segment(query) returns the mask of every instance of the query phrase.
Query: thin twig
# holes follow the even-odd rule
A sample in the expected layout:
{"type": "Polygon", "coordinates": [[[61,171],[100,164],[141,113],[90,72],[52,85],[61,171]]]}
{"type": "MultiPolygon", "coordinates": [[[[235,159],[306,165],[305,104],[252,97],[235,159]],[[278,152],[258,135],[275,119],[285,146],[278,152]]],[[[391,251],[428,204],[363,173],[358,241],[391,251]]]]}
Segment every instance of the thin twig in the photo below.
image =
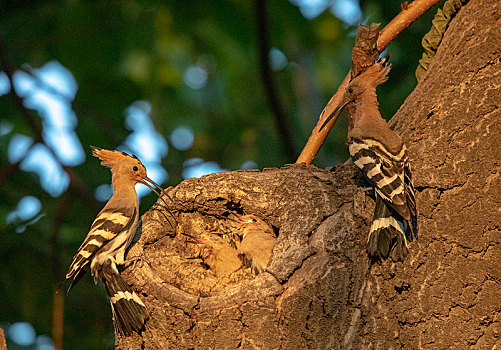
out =
{"type": "Polygon", "coordinates": [[[53,226],[50,238],[52,270],[55,283],[54,282],[53,303],[53,317],[52,336],[54,343],[55,350],[61,350],[63,346],[64,316],[64,293],[58,292],[58,286],[64,272],[61,259],[60,230],[66,216],[73,202],[70,195],[66,194],[60,200],[52,222],[53,226]]]}
{"type": "Polygon", "coordinates": [[[4,331],[1,327],[0,330],[0,350],[7,350],[7,346],[4,334],[4,331]]]}
{"type": "MultiPolygon", "coordinates": [[[[351,73],[349,71],[346,77],[321,113],[319,120],[305,146],[296,162],[299,163],[311,164],[331,129],[339,116],[339,112],[335,115],[329,123],[319,132],[320,127],[324,121],[334,110],[341,102],[346,88],[349,82],[351,73]]],[[[377,42],[378,51],[383,51],[396,36],[400,33],[425,12],[440,0],[415,0],[399,13],[381,32],[377,42]]]]}
{"type": "Polygon", "coordinates": [[[404,30],[431,7],[441,0],[415,0],[404,9],[391,21],[382,29],[377,43],[379,51],[382,51],[404,30]]]}
{"type": "Polygon", "coordinates": [[[259,58],[261,77],[270,107],[275,117],[276,125],[287,157],[291,162],[298,155],[295,148],[292,135],[290,122],[279,99],[273,74],[269,61],[269,54],[270,48],[268,40],[268,22],[266,4],[266,0],[255,0],[256,21],[258,37],[259,58]]]}

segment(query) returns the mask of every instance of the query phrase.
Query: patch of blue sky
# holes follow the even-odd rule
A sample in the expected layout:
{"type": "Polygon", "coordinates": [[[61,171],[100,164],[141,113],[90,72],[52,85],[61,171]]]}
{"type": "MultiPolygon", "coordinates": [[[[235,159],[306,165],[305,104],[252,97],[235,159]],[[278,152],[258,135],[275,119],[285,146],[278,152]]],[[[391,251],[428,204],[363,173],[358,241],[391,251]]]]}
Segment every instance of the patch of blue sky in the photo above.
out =
{"type": "Polygon", "coordinates": [[[186,69],[183,76],[183,80],[186,85],[195,90],[201,89],[207,84],[208,78],[208,72],[204,68],[199,65],[192,65],[186,69]]]}
{"type": "Polygon", "coordinates": [[[57,197],[66,191],[69,185],[69,177],[62,167],[60,163],[56,161],[44,144],[36,144],[31,149],[27,156],[20,164],[20,169],[24,171],[37,173],[39,175],[42,188],[52,196],[57,197]]]}
{"type": "Polygon", "coordinates": [[[156,132],[155,130],[141,129],[135,131],[128,136],[125,141],[125,145],[137,156],[144,162],[154,162],[158,163],[167,155],[168,147],[164,137],[156,132]]]}
{"type": "Polygon", "coordinates": [[[175,128],[172,132],[170,136],[170,140],[173,146],[177,149],[181,151],[185,151],[191,148],[193,144],[194,140],[194,134],[191,128],[187,126],[182,125],[175,128]]]}
{"type": "Polygon", "coordinates": [[[157,132],[150,118],[151,110],[151,106],[149,102],[145,101],[137,101],[127,108],[126,113],[126,118],[125,122],[127,127],[133,131],[127,138],[124,144],[143,161],[148,162],[160,162],[168,153],[168,146],[164,137],[157,132]]]}
{"type": "Polygon", "coordinates": [[[359,22],[362,16],[362,14],[358,0],[290,0],[293,4],[297,6],[304,17],[308,19],[314,19],[328,9],[338,18],[349,25],[353,25],[359,22]]]}
{"type": "Polygon", "coordinates": [[[338,18],[344,22],[349,25],[354,25],[360,22],[362,16],[362,12],[358,0],[334,0],[330,8],[331,12],[338,18]]]}
{"type": "Polygon", "coordinates": [[[33,196],[25,196],[19,201],[16,209],[17,215],[21,220],[26,221],[32,218],[40,212],[41,208],[41,203],[39,199],[33,196]]]}
{"type": "Polygon", "coordinates": [[[76,80],[68,69],[56,61],[51,61],[44,65],[42,69],[35,70],[35,74],[40,81],[49,86],[53,90],[59,94],[67,98],[68,100],[73,101],[77,93],[78,85],[76,80]]]}
{"type": "Polygon", "coordinates": [[[269,58],[270,64],[273,70],[275,71],[279,71],[287,67],[288,63],[288,60],[286,56],[282,51],[277,48],[271,48],[269,54],[269,58]]]}
{"type": "MultiPolygon", "coordinates": [[[[126,139],[124,143],[125,148],[124,151],[132,152],[139,157],[147,169],[148,175],[155,182],[160,185],[168,180],[168,172],[162,167],[161,162],[163,158],[167,156],[168,152],[168,145],[164,137],[157,132],[150,118],[151,112],[151,106],[149,102],[145,101],[135,101],[126,111],[126,115],[125,124],[132,132],[126,139]]],[[[151,192],[146,186],[138,184],[136,188],[139,198],[151,192]]]]}
{"type": "Polygon", "coordinates": [[[26,222],[31,219],[35,217],[40,211],[42,207],[39,199],[33,196],[25,196],[19,201],[17,205],[15,210],[9,213],[6,217],[6,224],[14,223],[19,221],[26,222]]]}
{"type": "MultiPolygon", "coordinates": [[[[9,93],[10,89],[10,84],[9,79],[5,73],[4,72],[0,72],[0,96],[2,96],[9,93]]],[[[11,122],[10,122],[6,120],[0,120],[0,137],[6,135],[10,133],[14,127],[11,122]]]]}
{"type": "Polygon", "coordinates": [[[305,18],[310,19],[316,18],[318,16],[329,7],[330,1],[328,0],[290,0],[293,4],[299,7],[300,11],[305,18]]]}
{"type": "Polygon", "coordinates": [[[13,125],[11,122],[4,120],[0,120],[0,137],[7,135],[13,130],[13,125]]]}
{"type": "Polygon", "coordinates": [[[126,115],[125,124],[128,129],[132,131],[144,128],[154,129],[153,125],[149,117],[152,111],[151,104],[147,101],[139,100],[132,103],[126,110],[126,115]]]}
{"type": "Polygon", "coordinates": [[[32,138],[26,135],[20,134],[13,134],[9,141],[8,152],[8,159],[10,163],[16,163],[22,160],[25,156],[33,142],[32,138]]]}
{"type": "Polygon", "coordinates": [[[257,163],[251,160],[246,160],[240,167],[240,169],[244,170],[257,169],[258,169],[258,167],[257,163]]]}
{"type": "MultiPolygon", "coordinates": [[[[52,196],[56,197],[60,195],[69,187],[69,177],[61,165],[75,166],[84,162],[85,156],[82,146],[74,130],[77,124],[77,117],[70,106],[77,92],[77,84],[70,71],[57,62],[51,61],[40,68],[32,70],[33,76],[23,71],[14,72],[13,81],[16,92],[23,100],[26,108],[36,110],[42,119],[44,141],[59,158],[55,159],[52,153],[45,145],[37,144],[30,148],[33,141],[30,137],[18,134],[13,135],[9,143],[8,156],[11,163],[21,161],[20,170],[38,173],[42,188],[52,196]]],[[[5,85],[4,78],[0,77],[0,91],[5,91],[5,85]]]]}
{"type": "Polygon", "coordinates": [[[64,171],[59,162],[56,161],[45,145],[41,144],[32,145],[33,141],[31,137],[20,134],[14,134],[10,140],[8,148],[8,159],[10,163],[15,163],[21,161],[20,169],[29,172],[33,172],[39,175],[42,188],[52,196],[56,197],[62,194],[67,188],[69,184],[69,175],[64,171]]]}
{"type": "Polygon", "coordinates": [[[111,197],[113,193],[113,188],[111,184],[103,184],[98,186],[95,190],[95,197],[98,201],[103,202],[104,202],[108,201],[111,197]]]}
{"type": "Polygon", "coordinates": [[[41,350],[54,350],[54,345],[52,340],[49,336],[45,335],[41,335],[37,336],[34,327],[30,323],[26,322],[16,322],[9,326],[6,334],[9,339],[16,345],[25,348],[41,350]]]}
{"type": "Polygon", "coordinates": [[[35,343],[36,339],[36,334],[35,330],[31,324],[27,322],[16,322],[11,325],[8,329],[8,335],[11,340],[16,344],[20,346],[29,346],[35,343]]]}
{"type": "Polygon", "coordinates": [[[182,176],[186,179],[191,178],[199,178],[205,175],[207,175],[212,173],[225,172],[229,170],[221,168],[219,164],[213,161],[205,161],[200,158],[190,158],[184,162],[183,166],[184,168],[182,172],[182,176]]]}
{"type": "Polygon", "coordinates": [[[41,335],[36,338],[36,342],[35,342],[37,350],[54,350],[55,348],[52,340],[49,336],[45,335],[41,335]]]}
{"type": "Polygon", "coordinates": [[[37,110],[43,121],[43,137],[45,141],[57,155],[60,160],[64,165],[75,166],[84,162],[85,158],[85,154],[78,138],[74,130],[77,124],[77,118],[71,107],[71,104],[76,94],[77,88],[77,84],[70,71],[57,62],[53,61],[48,63],[39,69],[33,70],[34,77],[24,72],[19,71],[14,74],[14,85],[17,93],[24,98],[24,104],[26,108],[37,110]]]}

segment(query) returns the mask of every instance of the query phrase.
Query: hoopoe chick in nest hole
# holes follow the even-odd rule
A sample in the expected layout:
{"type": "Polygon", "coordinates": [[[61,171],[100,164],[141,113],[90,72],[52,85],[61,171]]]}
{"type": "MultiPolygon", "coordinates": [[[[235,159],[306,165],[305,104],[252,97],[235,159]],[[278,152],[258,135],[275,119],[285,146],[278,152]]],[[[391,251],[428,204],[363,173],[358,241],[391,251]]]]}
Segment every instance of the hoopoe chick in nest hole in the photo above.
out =
{"type": "Polygon", "coordinates": [[[230,275],[238,270],[242,267],[242,262],[239,257],[236,249],[231,246],[228,241],[219,235],[219,231],[210,230],[206,230],[197,238],[189,236],[195,241],[192,242],[199,244],[200,248],[200,256],[202,260],[214,273],[218,278],[230,275]]]}
{"type": "Polygon", "coordinates": [[[251,214],[249,215],[239,216],[241,230],[240,231],[242,239],[237,251],[239,255],[247,266],[251,267],[254,272],[258,274],[266,270],[268,264],[272,254],[277,239],[272,227],[255,215],[251,214]]]}
{"type": "Polygon", "coordinates": [[[411,170],[405,146],[400,136],[390,128],[379,112],[376,91],[377,86],[386,81],[391,67],[388,55],[351,80],[345,92],[342,103],[336,108],[323,124],[320,130],[330,121],[337,111],[346,107],[349,112],[348,142],[350,155],[355,165],[359,168],[375,190],[376,202],[374,216],[368,239],[368,253],[370,257],[375,259],[386,258],[390,255],[394,261],[402,260],[408,252],[407,242],[418,238],[417,227],[417,213],[414,188],[411,176],[411,170]]]}
{"type": "Polygon", "coordinates": [[[134,331],[139,331],[143,326],[147,317],[146,307],[140,298],[127,284],[122,278],[118,271],[117,265],[123,265],[125,261],[125,253],[132,241],[137,230],[139,218],[139,205],[135,187],[137,183],[144,184],[159,196],[161,195],[151,185],[163,191],[161,187],[147,176],[146,169],[140,160],[134,155],[99,148],[91,146],[93,155],[101,160],[102,165],[111,168],[114,193],[110,199],[93,222],[90,230],[74,257],[66,277],[61,286],[68,280],[73,279],[67,293],[90,269],[95,282],[100,278],[104,285],[110,300],[115,330],[122,335],[129,335],[134,331]]]}

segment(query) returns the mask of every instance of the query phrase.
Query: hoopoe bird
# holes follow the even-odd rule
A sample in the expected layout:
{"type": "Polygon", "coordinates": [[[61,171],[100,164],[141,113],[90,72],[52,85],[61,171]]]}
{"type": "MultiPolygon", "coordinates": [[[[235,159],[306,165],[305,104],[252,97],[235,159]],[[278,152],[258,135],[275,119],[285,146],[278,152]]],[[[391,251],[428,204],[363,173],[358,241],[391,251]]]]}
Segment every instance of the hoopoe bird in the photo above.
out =
{"type": "Polygon", "coordinates": [[[147,186],[159,196],[160,195],[150,184],[163,191],[161,187],[147,176],[146,169],[142,163],[136,156],[117,151],[113,151],[91,146],[93,155],[101,160],[102,165],[111,168],[114,193],[92,224],[89,232],[74,257],[65,279],[61,285],[73,278],[67,292],[90,270],[96,284],[99,277],[104,285],[110,300],[115,330],[122,335],[129,335],[134,331],[139,331],[143,326],[147,317],[146,307],[137,294],[125,283],[118,271],[117,265],[123,265],[125,261],[125,254],[135,235],[139,219],[139,204],[134,184],[140,183],[147,186]]]}
{"type": "Polygon", "coordinates": [[[243,260],[246,265],[250,266],[254,273],[258,274],[266,270],[268,264],[272,254],[277,239],[271,226],[258,217],[252,214],[239,217],[241,225],[242,240],[237,250],[238,254],[243,260]]]}
{"type": "Polygon", "coordinates": [[[215,231],[208,230],[203,232],[198,238],[194,238],[196,243],[200,244],[201,248],[200,255],[203,261],[214,273],[218,277],[223,277],[229,275],[238,270],[242,267],[242,262],[239,257],[236,249],[231,246],[229,242],[223,238],[215,231]]]}
{"type": "Polygon", "coordinates": [[[408,252],[407,242],[418,238],[417,227],[417,213],[414,188],[411,176],[411,170],[405,146],[400,136],[390,128],[379,112],[376,90],[377,86],[386,81],[391,67],[388,55],[351,80],[345,92],[342,103],[336,108],[322,125],[320,130],[332,119],[336,112],[346,107],[349,112],[348,142],[349,152],[354,163],[362,172],[374,188],[376,201],[374,216],[368,239],[368,253],[371,258],[377,259],[386,258],[391,254],[391,258],[395,261],[402,260],[408,252]]]}

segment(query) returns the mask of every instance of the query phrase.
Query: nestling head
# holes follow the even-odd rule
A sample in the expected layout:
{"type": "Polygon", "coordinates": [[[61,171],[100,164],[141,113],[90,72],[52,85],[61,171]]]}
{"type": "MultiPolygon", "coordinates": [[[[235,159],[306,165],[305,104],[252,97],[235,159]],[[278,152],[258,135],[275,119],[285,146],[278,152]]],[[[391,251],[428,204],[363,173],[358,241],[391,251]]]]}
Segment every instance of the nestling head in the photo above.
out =
{"type": "Polygon", "coordinates": [[[130,155],[126,153],[112,150],[108,150],[92,146],[91,145],[93,155],[101,160],[101,165],[105,166],[110,168],[115,178],[115,176],[124,180],[121,181],[129,181],[133,183],[140,183],[145,185],[158,194],[158,193],[155,189],[151,187],[150,183],[162,191],[162,188],[152,180],[148,178],[146,168],[138,158],[134,155],[130,155]]]}
{"type": "Polygon", "coordinates": [[[249,214],[247,215],[237,216],[240,222],[240,226],[241,232],[240,237],[245,238],[249,234],[266,232],[271,234],[275,235],[274,231],[273,231],[272,227],[259,217],[253,214],[249,214]]]}
{"type": "Polygon", "coordinates": [[[218,252],[225,248],[229,248],[230,246],[229,241],[225,240],[221,235],[222,233],[216,230],[206,230],[193,240],[192,243],[195,243],[199,245],[201,257],[205,259],[210,255],[218,252]]]}
{"type": "Polygon", "coordinates": [[[248,214],[248,215],[237,216],[241,223],[244,224],[250,224],[260,222],[262,221],[257,216],[252,214],[248,214]]]}

